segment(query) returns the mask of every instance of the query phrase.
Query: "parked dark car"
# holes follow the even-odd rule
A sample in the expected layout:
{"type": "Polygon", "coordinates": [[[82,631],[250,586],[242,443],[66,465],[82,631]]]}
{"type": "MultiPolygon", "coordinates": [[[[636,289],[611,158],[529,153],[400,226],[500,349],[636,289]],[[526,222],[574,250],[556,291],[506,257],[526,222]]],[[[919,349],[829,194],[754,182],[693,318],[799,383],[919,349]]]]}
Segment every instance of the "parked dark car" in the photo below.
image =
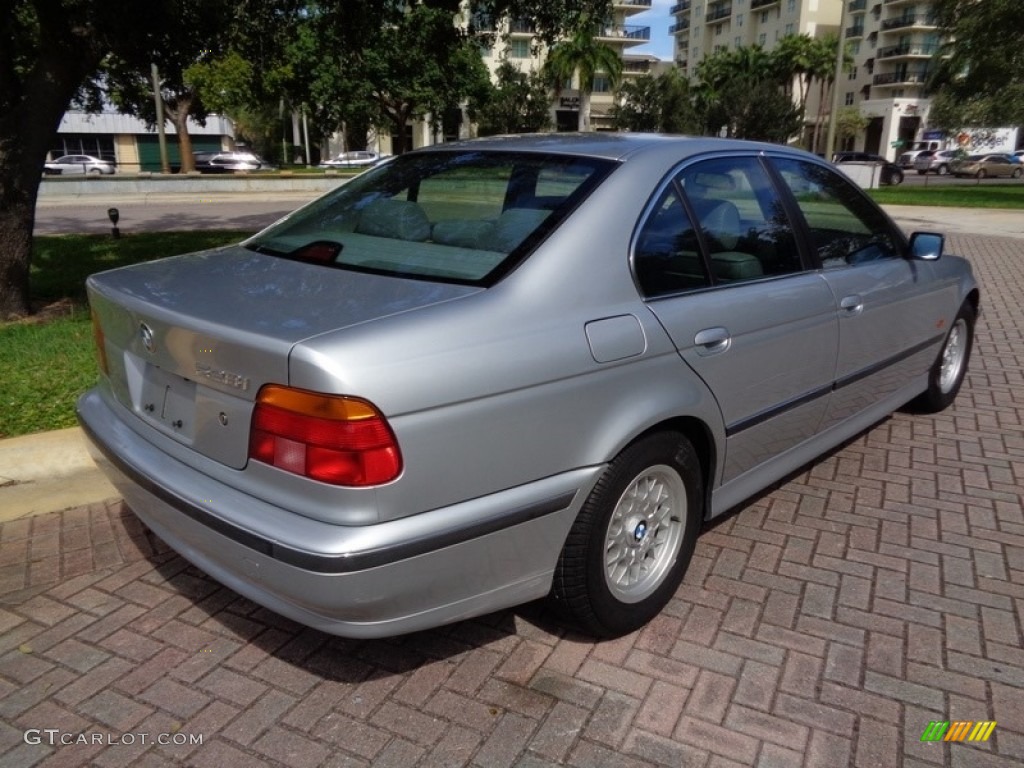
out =
{"type": "Polygon", "coordinates": [[[846,151],[835,153],[832,161],[837,164],[849,163],[874,164],[880,169],[879,183],[883,185],[898,185],[902,183],[904,178],[903,172],[899,165],[890,161],[879,155],[865,152],[846,151]]]}

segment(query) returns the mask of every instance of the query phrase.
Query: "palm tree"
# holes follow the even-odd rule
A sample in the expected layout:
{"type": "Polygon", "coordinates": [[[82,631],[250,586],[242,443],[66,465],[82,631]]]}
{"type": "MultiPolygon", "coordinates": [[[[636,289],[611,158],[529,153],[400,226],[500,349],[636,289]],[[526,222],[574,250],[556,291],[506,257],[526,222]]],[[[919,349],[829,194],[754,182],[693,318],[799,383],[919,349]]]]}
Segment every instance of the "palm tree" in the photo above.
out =
{"type": "Polygon", "coordinates": [[[561,84],[576,77],[580,94],[578,130],[582,132],[591,130],[590,121],[590,100],[596,74],[602,72],[607,76],[613,88],[617,87],[621,77],[623,65],[621,57],[615,49],[595,39],[595,26],[585,15],[571,38],[556,43],[549,52],[545,66],[556,83],[556,90],[560,89],[561,84]]]}
{"type": "Polygon", "coordinates": [[[810,87],[816,42],[809,34],[799,35],[788,35],[782,38],[773,50],[772,55],[780,73],[787,81],[787,88],[792,89],[792,84],[795,79],[799,89],[798,102],[802,118],[805,113],[810,87]]]}

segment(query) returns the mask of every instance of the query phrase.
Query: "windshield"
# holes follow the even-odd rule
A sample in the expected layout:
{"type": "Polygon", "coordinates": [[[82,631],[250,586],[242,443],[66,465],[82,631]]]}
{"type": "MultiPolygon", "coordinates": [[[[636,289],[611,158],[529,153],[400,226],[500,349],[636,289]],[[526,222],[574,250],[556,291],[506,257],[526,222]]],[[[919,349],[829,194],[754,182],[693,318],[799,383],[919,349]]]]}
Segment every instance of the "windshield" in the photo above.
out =
{"type": "Polygon", "coordinates": [[[491,284],[521,261],[615,166],[611,161],[582,157],[520,153],[455,150],[418,153],[398,157],[366,173],[245,243],[246,247],[265,253],[327,266],[411,278],[479,285],[491,284]]]}

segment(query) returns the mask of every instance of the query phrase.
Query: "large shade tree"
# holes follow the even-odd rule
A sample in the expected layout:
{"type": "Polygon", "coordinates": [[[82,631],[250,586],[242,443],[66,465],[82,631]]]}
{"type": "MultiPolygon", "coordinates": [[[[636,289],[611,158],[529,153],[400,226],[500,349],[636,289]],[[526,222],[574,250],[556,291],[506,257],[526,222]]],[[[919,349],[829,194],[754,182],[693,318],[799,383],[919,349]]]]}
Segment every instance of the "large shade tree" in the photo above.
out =
{"type": "Polygon", "coordinates": [[[944,128],[1017,125],[1024,124],[1024,47],[1022,43],[1020,0],[932,0],[931,8],[939,28],[949,41],[932,61],[936,63],[928,86],[935,96],[931,116],[932,122],[944,128]]]}
{"type": "Polygon", "coordinates": [[[156,40],[152,32],[173,21],[179,5],[171,0],[150,0],[113,3],[108,0],[7,0],[0,15],[0,320],[30,313],[29,276],[35,208],[43,166],[64,112],[107,57],[114,55],[123,60],[147,65],[156,40]]]}

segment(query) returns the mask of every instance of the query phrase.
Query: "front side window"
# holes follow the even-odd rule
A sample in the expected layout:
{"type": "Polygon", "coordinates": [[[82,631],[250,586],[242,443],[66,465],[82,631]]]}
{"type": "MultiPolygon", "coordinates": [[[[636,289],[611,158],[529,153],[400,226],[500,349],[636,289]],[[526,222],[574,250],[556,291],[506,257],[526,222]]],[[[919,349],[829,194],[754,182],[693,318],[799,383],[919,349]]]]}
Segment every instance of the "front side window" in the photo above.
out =
{"type": "Polygon", "coordinates": [[[325,266],[407,278],[488,285],[510,270],[615,167],[611,161],[567,156],[455,150],[450,152],[437,151],[401,156],[362,174],[333,194],[316,201],[279,224],[247,241],[244,245],[259,252],[325,266]]]}
{"type": "Polygon", "coordinates": [[[772,162],[793,195],[807,224],[812,244],[824,268],[837,268],[862,264],[883,259],[899,258],[905,248],[903,238],[876,206],[863,196],[859,189],[833,170],[811,162],[786,158],[774,158],[772,162]]]}

